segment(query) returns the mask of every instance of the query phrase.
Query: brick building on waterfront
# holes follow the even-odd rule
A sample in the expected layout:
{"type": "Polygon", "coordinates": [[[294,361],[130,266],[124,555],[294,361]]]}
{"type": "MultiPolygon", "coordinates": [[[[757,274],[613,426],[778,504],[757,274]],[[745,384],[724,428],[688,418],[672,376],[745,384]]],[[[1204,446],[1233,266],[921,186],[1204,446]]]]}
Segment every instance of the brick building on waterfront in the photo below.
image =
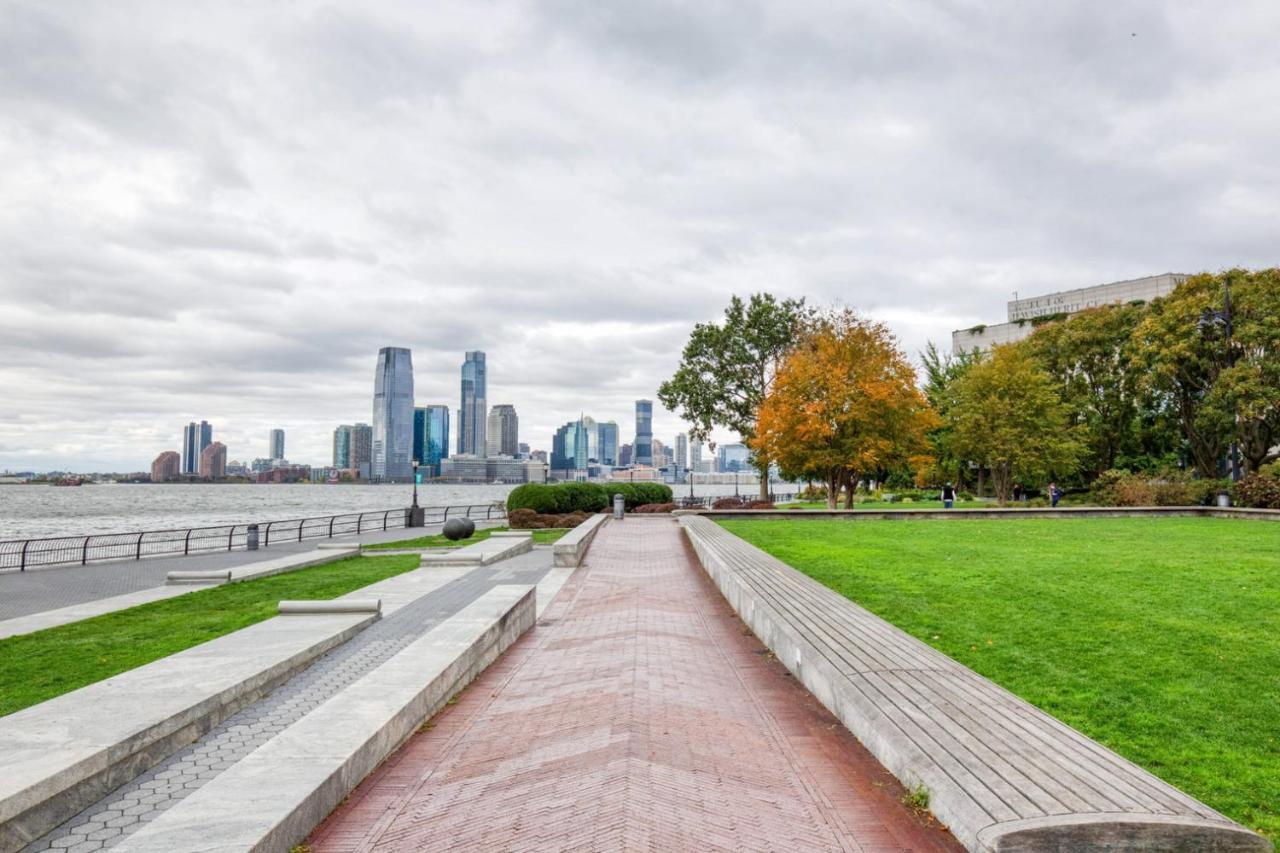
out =
{"type": "Polygon", "coordinates": [[[226,478],[227,448],[222,442],[214,441],[204,448],[200,455],[199,474],[202,479],[216,480],[226,478]]]}
{"type": "Polygon", "coordinates": [[[151,465],[151,482],[156,483],[174,480],[179,477],[181,466],[181,457],[176,451],[164,451],[158,455],[151,465]]]}

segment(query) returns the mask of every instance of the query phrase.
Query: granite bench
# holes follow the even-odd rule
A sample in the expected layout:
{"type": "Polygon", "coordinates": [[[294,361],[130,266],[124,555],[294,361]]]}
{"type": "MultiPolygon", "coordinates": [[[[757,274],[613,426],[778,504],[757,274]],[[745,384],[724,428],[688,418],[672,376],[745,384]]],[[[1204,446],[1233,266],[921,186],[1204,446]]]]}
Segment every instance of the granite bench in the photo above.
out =
{"type": "Polygon", "coordinates": [[[571,530],[553,544],[553,565],[559,567],[575,567],[580,564],[597,532],[607,519],[608,515],[596,513],[581,524],[571,530]]]}

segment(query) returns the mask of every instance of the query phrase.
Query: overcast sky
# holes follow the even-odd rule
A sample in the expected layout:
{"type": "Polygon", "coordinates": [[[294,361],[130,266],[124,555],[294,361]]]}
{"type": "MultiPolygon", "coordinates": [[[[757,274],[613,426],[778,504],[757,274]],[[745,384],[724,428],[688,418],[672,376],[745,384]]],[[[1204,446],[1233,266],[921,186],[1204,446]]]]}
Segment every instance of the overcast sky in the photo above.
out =
{"type": "MultiPolygon", "coordinates": [[[[583,411],[634,432],[633,403],[671,374],[692,323],[717,317],[730,295],[762,290],[851,305],[890,324],[909,353],[957,328],[1004,319],[1006,299],[1162,272],[1276,265],[1280,241],[1280,2],[1071,2],[647,3],[640,0],[563,0],[535,3],[0,2],[0,469],[141,470],[163,449],[177,449],[183,423],[207,418],[234,460],[266,455],[268,428],[284,427],[291,460],[327,465],[335,424],[370,420],[375,352],[388,344],[413,349],[418,403],[456,403],[463,350],[488,351],[490,402],[516,405],[524,442],[548,449],[553,428],[583,411]]],[[[655,435],[668,442],[681,424],[655,406],[655,435]]]]}

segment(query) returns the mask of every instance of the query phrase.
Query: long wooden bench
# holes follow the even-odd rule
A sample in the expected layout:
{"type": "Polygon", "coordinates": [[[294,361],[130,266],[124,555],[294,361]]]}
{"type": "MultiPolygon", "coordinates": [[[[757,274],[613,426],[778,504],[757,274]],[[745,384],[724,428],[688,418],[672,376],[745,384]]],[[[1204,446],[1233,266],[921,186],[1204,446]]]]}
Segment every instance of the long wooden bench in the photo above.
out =
{"type": "Polygon", "coordinates": [[[991,853],[1107,850],[1272,851],[1267,841],[1077,731],[703,517],[686,516],[680,519],[705,569],[740,616],[787,667],[907,787],[927,790],[931,809],[969,850],[991,853]]]}

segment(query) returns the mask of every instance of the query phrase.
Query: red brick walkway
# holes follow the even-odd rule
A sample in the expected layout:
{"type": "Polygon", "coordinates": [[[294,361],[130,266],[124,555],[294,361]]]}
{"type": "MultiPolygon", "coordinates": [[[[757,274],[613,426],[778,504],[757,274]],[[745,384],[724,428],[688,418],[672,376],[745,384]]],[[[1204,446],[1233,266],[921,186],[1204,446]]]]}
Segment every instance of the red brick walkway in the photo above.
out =
{"type": "Polygon", "coordinates": [[[361,786],[313,835],[311,851],[564,850],[959,850],[949,833],[922,825],[899,801],[903,791],[886,771],[765,652],[704,575],[672,519],[630,519],[606,525],[596,537],[586,565],[573,576],[540,624],[361,786]]]}

